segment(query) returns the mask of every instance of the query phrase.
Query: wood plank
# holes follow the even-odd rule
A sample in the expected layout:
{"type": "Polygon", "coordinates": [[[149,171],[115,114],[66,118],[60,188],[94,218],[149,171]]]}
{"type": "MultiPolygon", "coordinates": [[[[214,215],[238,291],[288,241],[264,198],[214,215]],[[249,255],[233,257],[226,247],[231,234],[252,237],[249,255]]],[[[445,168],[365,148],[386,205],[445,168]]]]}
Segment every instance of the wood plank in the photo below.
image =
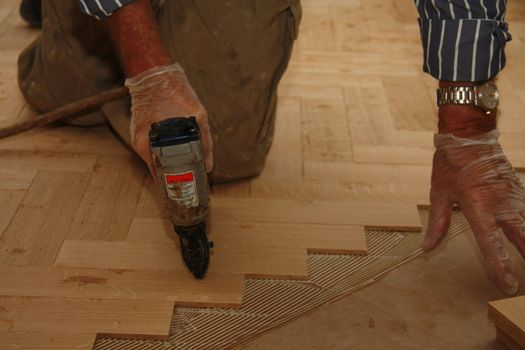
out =
{"type": "Polygon", "coordinates": [[[382,79],[387,97],[390,114],[393,119],[395,129],[408,130],[422,130],[433,131],[435,127],[437,119],[437,110],[433,99],[434,95],[432,90],[427,89],[423,80],[419,77],[410,77],[384,76],[382,79]],[[410,91],[410,93],[399,93],[402,91],[410,91]]]}
{"type": "Polygon", "coordinates": [[[344,182],[336,181],[327,183],[323,181],[295,181],[291,183],[285,180],[261,181],[258,178],[251,181],[251,193],[250,197],[256,199],[273,199],[277,198],[296,201],[325,201],[336,202],[357,201],[363,204],[377,202],[381,201],[385,203],[396,204],[423,204],[428,202],[429,192],[429,186],[425,184],[411,183],[409,178],[404,182],[389,183],[352,181],[344,182]]]}
{"type": "Polygon", "coordinates": [[[25,111],[26,104],[16,83],[16,78],[12,78],[8,80],[12,82],[2,89],[6,92],[4,99],[0,99],[0,107],[2,108],[2,112],[0,115],[0,123],[1,127],[11,126],[13,123],[23,121],[23,118],[18,118],[25,111]]]}
{"type": "Polygon", "coordinates": [[[226,245],[218,243],[215,247],[211,257],[210,263],[209,272],[245,273],[246,278],[269,279],[306,280],[308,276],[306,251],[299,247],[288,248],[284,247],[249,246],[240,244],[234,244],[226,245]]]}
{"type": "Polygon", "coordinates": [[[334,44],[333,31],[334,26],[331,20],[329,20],[330,8],[321,3],[317,4],[311,2],[310,7],[312,11],[305,12],[303,20],[310,24],[301,28],[301,36],[302,40],[298,41],[298,51],[307,50],[328,50],[333,51],[335,48],[334,44]]]}
{"type": "Polygon", "coordinates": [[[434,148],[413,147],[409,147],[393,145],[353,145],[353,160],[357,163],[392,164],[401,165],[422,165],[431,166],[434,148]]]}
{"type": "Polygon", "coordinates": [[[70,333],[76,334],[80,331],[84,333],[95,333],[126,338],[140,338],[163,339],[167,338],[174,305],[171,301],[115,300],[68,298],[53,298],[0,296],[0,330],[4,331],[19,332],[70,333]]]}
{"type": "Polygon", "coordinates": [[[418,15],[417,10],[413,3],[409,2],[399,2],[395,1],[394,4],[396,11],[396,16],[399,20],[401,22],[407,24],[411,24],[414,22],[414,18],[417,18],[418,15]]]}
{"type": "MultiPolygon", "coordinates": [[[[92,155],[67,153],[47,152],[19,151],[15,150],[0,150],[0,163],[3,169],[22,170],[34,171],[35,170],[57,171],[76,172],[82,172],[91,171],[96,161],[96,156],[92,155]]],[[[0,140],[0,146],[4,141],[0,140]]]]}
{"type": "MultiPolygon", "coordinates": [[[[0,247],[2,246],[2,242],[7,238],[3,233],[8,226],[12,219],[25,194],[25,191],[8,191],[0,190],[0,247]]],[[[0,256],[2,254],[0,249],[0,256]]]]}
{"type": "MultiPolygon", "coordinates": [[[[255,251],[258,247],[276,248],[301,248],[310,253],[364,254],[367,252],[366,238],[363,227],[343,225],[323,225],[287,224],[239,222],[224,222],[219,220],[211,222],[208,237],[217,246],[227,246],[232,245],[253,246],[255,251]]],[[[174,231],[169,221],[160,219],[148,218],[134,218],[127,241],[137,242],[173,244],[174,231]]]]}
{"type": "Polygon", "coordinates": [[[354,254],[366,254],[368,250],[364,228],[359,226],[341,225],[284,224],[268,223],[224,222],[222,223],[212,223],[212,231],[209,237],[218,245],[236,245],[251,246],[257,249],[262,246],[277,249],[281,247],[305,249],[309,253],[354,254]]]}
{"type": "Polygon", "coordinates": [[[14,9],[18,7],[18,2],[16,1],[4,1],[4,3],[1,7],[0,5],[0,23],[3,23],[8,16],[13,10],[14,9]]]}
{"type": "MultiPolygon", "coordinates": [[[[65,241],[54,266],[63,267],[94,268],[121,269],[146,270],[187,271],[183,263],[179,247],[175,244],[142,243],[130,242],[82,241],[70,241],[65,241]]],[[[307,277],[306,252],[302,249],[256,247],[258,248],[242,246],[223,246],[219,245],[214,248],[210,261],[209,273],[223,273],[244,274],[250,277],[264,278],[303,279],[307,277]]]]}
{"type": "Polygon", "coordinates": [[[251,196],[251,187],[252,179],[242,179],[242,180],[216,185],[212,185],[210,189],[211,191],[211,196],[216,197],[241,198],[246,198],[251,196]]]}
{"type": "Polygon", "coordinates": [[[402,130],[398,130],[397,133],[399,137],[399,145],[407,147],[421,147],[427,149],[434,149],[433,138],[435,131],[420,131],[402,130]]]}
{"type": "Polygon", "coordinates": [[[391,204],[378,202],[364,206],[358,202],[347,202],[343,203],[323,202],[318,201],[309,203],[279,200],[237,199],[223,198],[212,198],[212,214],[213,220],[230,221],[242,220],[257,223],[261,222],[278,223],[312,224],[329,225],[349,225],[392,228],[408,230],[418,230],[422,228],[416,205],[391,204]]]}
{"type": "Polygon", "coordinates": [[[520,296],[516,297],[489,302],[489,318],[495,323],[496,327],[516,343],[522,348],[525,348],[525,296],[520,296]]]}
{"type": "Polygon", "coordinates": [[[100,156],[96,164],[72,225],[68,238],[79,240],[103,240],[112,241],[125,239],[139,198],[145,173],[145,169],[137,158],[133,156],[126,157],[100,156]]]}
{"type": "MultiPolygon", "coordinates": [[[[243,188],[240,192],[230,196],[226,195],[212,196],[212,201],[223,198],[238,198],[243,201],[247,197],[255,199],[273,199],[278,198],[304,202],[320,201],[327,202],[339,202],[343,201],[356,202],[368,201],[388,203],[392,205],[403,204],[427,204],[430,178],[430,167],[420,166],[360,164],[352,164],[307,162],[308,168],[309,180],[303,181],[272,180],[259,178],[252,179],[249,184],[250,189],[243,188]],[[329,182],[317,180],[328,178],[334,180],[329,182]]],[[[162,202],[158,190],[152,180],[147,179],[143,188],[135,216],[145,218],[161,218],[165,217],[161,208],[162,202]]],[[[243,219],[240,214],[235,220],[243,219]]],[[[212,202],[212,213],[214,206],[212,202]]],[[[235,189],[230,190],[235,193],[235,189]]],[[[241,186],[245,186],[244,182],[241,186]]]]}
{"type": "Polygon", "coordinates": [[[169,220],[160,218],[145,218],[135,217],[132,222],[126,240],[127,242],[144,243],[173,244],[178,244],[178,237],[175,232],[172,224],[169,220]]]}
{"type": "Polygon", "coordinates": [[[382,83],[379,80],[376,86],[355,88],[345,88],[345,98],[348,121],[351,131],[352,145],[393,145],[397,144],[398,140],[390,113],[388,108],[384,90],[382,83]]]}
{"type": "Polygon", "coordinates": [[[0,266],[0,295],[11,296],[55,297],[72,298],[88,298],[122,300],[163,300],[172,301],[179,305],[189,305],[205,307],[237,307],[241,306],[244,283],[244,276],[240,274],[230,274],[208,273],[205,279],[197,280],[187,272],[156,270],[137,271],[118,269],[99,269],[31,267],[0,266]]]}
{"type": "Polygon", "coordinates": [[[11,5],[11,10],[8,16],[0,24],[0,37],[2,37],[2,41],[0,43],[0,50],[13,49],[21,50],[32,40],[38,35],[39,31],[35,28],[26,25],[18,13],[18,8],[19,4],[15,3],[11,5]]]}
{"type": "Polygon", "coordinates": [[[16,265],[51,266],[70,228],[72,221],[89,178],[89,174],[81,173],[45,171],[39,171],[11,223],[3,235],[0,245],[0,263],[16,265]]]}
{"type": "Polygon", "coordinates": [[[420,165],[403,165],[381,164],[375,164],[369,163],[365,164],[351,163],[327,163],[304,161],[304,168],[305,180],[320,180],[328,178],[334,181],[359,181],[370,184],[385,183],[405,183],[409,179],[412,183],[425,184],[430,184],[431,167],[420,165]]]}
{"type": "MultiPolygon", "coordinates": [[[[358,21],[362,20],[362,12],[364,9],[364,2],[353,0],[349,1],[336,2],[327,7],[326,2],[318,3],[318,7],[329,9],[332,27],[333,35],[335,39],[335,45],[337,49],[343,51],[355,49],[354,45],[357,43],[366,42],[369,40],[369,30],[367,26],[357,25],[358,21]],[[366,38],[367,40],[362,40],[366,38]]],[[[315,31],[316,27],[312,27],[310,30],[315,31]]],[[[317,20],[323,20],[321,18],[317,20]]],[[[303,34],[301,31],[301,37],[303,34]]]]}
{"type": "MultiPolygon", "coordinates": [[[[370,31],[370,37],[381,37],[391,39],[408,39],[406,33],[400,29],[399,19],[396,17],[397,13],[395,6],[395,2],[387,2],[380,0],[367,0],[367,5],[364,6],[363,17],[370,31]]],[[[411,36],[417,38],[414,34],[411,36]]]]}
{"type": "MultiPolygon", "coordinates": [[[[302,108],[303,152],[305,161],[336,162],[348,162],[352,160],[352,146],[350,138],[350,130],[347,121],[342,90],[341,90],[339,99],[314,99],[310,98],[301,100],[302,108]]],[[[286,154],[287,150],[283,150],[282,154],[286,154]]]]}
{"type": "Polygon", "coordinates": [[[6,169],[2,168],[0,171],[0,190],[27,190],[31,184],[36,174],[36,170],[20,170],[6,169]]]}
{"type": "Polygon", "coordinates": [[[54,333],[32,332],[19,332],[5,331],[0,333],[0,343],[3,349],[43,350],[53,349],[54,350],[92,350],[96,339],[96,334],[94,333],[89,334],[73,333],[54,333]]]}
{"type": "Polygon", "coordinates": [[[265,168],[260,177],[264,179],[287,178],[287,179],[298,178],[302,177],[302,163],[303,157],[301,143],[301,105],[299,99],[295,98],[282,97],[279,100],[275,125],[275,132],[271,147],[265,163],[265,168]]]}
{"type": "MultiPolygon", "coordinates": [[[[420,48],[412,48],[411,52],[418,51],[418,55],[414,55],[407,51],[393,51],[388,53],[388,61],[384,60],[385,54],[380,49],[361,51],[359,47],[355,47],[350,50],[337,52],[331,51],[317,51],[307,50],[301,51],[295,56],[296,60],[287,70],[287,75],[291,72],[302,73],[309,73],[338,74],[342,78],[351,79],[361,77],[379,77],[401,71],[403,76],[415,76],[420,74],[420,67],[421,63],[420,52],[420,48]]],[[[374,43],[376,47],[384,46],[385,40],[374,43]]]]}
{"type": "MultiPolygon", "coordinates": [[[[129,149],[114,135],[110,131],[106,126],[87,128],[51,125],[35,129],[0,141],[0,149],[5,150],[13,150],[37,152],[72,153],[114,155],[127,156],[135,153],[129,149]]],[[[22,114],[27,111],[22,109],[22,114]]]]}
{"type": "Polygon", "coordinates": [[[164,208],[164,204],[162,195],[160,189],[151,176],[146,176],[141,191],[139,199],[134,215],[134,217],[154,217],[158,218],[167,217],[166,212],[164,208]]]}
{"type": "MultiPolygon", "coordinates": [[[[5,122],[15,119],[23,109],[25,104],[17,84],[17,61],[20,49],[0,49],[0,109],[0,125],[4,125],[5,122]]],[[[0,46],[2,46],[4,40],[1,41],[0,46]]],[[[2,27],[2,23],[0,21],[0,27],[2,27]]],[[[13,15],[18,17],[18,14],[13,15]]]]}

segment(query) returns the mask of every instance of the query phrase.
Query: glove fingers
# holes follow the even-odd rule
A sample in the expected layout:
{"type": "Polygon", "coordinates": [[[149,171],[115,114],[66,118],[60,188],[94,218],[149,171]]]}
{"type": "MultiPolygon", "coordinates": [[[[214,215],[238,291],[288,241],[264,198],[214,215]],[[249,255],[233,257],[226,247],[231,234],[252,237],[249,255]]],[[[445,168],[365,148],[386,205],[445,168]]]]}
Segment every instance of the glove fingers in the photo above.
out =
{"type": "Polygon", "coordinates": [[[481,250],[487,262],[490,273],[498,286],[505,294],[514,295],[518,291],[519,283],[511,263],[510,257],[506,249],[501,235],[495,226],[488,231],[482,234],[476,234],[476,237],[481,250]]]}
{"type": "Polygon", "coordinates": [[[516,275],[511,263],[510,257],[504,245],[503,237],[498,228],[499,224],[489,205],[497,203],[497,198],[487,197],[487,193],[477,190],[475,191],[464,192],[459,204],[472,229],[481,251],[488,264],[489,271],[494,281],[497,285],[505,294],[512,295],[517,292],[519,285],[516,275]]]}
{"type": "Polygon", "coordinates": [[[525,221],[522,216],[518,213],[512,213],[514,214],[509,214],[504,217],[498,217],[498,223],[509,240],[513,243],[524,258],[525,258],[525,221]]]}
{"type": "Polygon", "coordinates": [[[431,203],[427,231],[423,246],[423,250],[428,251],[434,249],[442,240],[447,234],[451,219],[453,204],[452,200],[444,196],[431,196],[431,203]]]}

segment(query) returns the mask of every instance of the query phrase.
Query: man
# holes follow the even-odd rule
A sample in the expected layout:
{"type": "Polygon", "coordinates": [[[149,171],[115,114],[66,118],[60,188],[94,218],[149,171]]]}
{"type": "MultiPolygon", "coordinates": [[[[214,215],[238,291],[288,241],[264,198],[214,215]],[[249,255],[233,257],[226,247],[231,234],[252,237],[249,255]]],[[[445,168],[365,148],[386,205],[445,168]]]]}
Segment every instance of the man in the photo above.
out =
{"type": "MultiPolygon", "coordinates": [[[[277,97],[277,85],[288,64],[301,13],[298,0],[256,0],[227,2],[219,6],[216,0],[195,1],[177,0],[63,1],[42,1],[42,35],[22,53],[19,60],[19,81],[22,92],[27,101],[41,111],[47,111],[69,102],[121,85],[125,77],[131,92],[133,111],[131,121],[131,139],[129,128],[120,125],[129,125],[129,102],[114,103],[101,107],[106,118],[148,164],[152,161],[148,152],[147,133],[151,122],[179,115],[196,115],[203,133],[203,144],[208,168],[215,183],[257,175],[262,169],[272,138],[277,97]],[[93,17],[82,14],[81,10],[105,19],[100,21],[93,17]],[[216,146],[212,159],[212,142],[216,146]]],[[[84,119],[73,123],[87,123],[84,119]]],[[[89,123],[101,122],[96,118],[89,123]]]]}
{"type": "MultiPolygon", "coordinates": [[[[43,111],[118,84],[121,77],[109,38],[113,38],[132,98],[130,136],[124,130],[120,133],[149,166],[152,159],[148,151],[147,133],[152,122],[176,115],[196,115],[202,130],[206,164],[215,182],[256,175],[261,171],[273,131],[277,85],[287,65],[300,16],[299,2],[291,0],[259,0],[219,2],[212,0],[185,0],[153,1],[153,9],[149,0],[77,0],[82,11],[104,20],[101,24],[80,14],[69,2],[52,0],[44,2],[43,35],[20,58],[20,85],[28,101],[43,111]]],[[[427,251],[434,248],[446,234],[454,204],[458,204],[467,217],[498,286],[507,294],[516,294],[518,284],[499,231],[500,227],[525,257],[525,226],[522,215],[525,210],[525,192],[497,142],[495,91],[493,84],[483,84],[485,95],[481,103],[468,91],[495,77],[505,65],[504,45],[510,38],[504,18],[507,3],[502,0],[493,1],[449,0],[416,0],[424,49],[424,70],[440,80],[439,132],[435,137],[436,149],[433,166],[429,227],[424,246],[427,251]]],[[[129,109],[125,103],[119,108],[102,108],[111,124],[117,125],[115,116],[129,109]]]]}

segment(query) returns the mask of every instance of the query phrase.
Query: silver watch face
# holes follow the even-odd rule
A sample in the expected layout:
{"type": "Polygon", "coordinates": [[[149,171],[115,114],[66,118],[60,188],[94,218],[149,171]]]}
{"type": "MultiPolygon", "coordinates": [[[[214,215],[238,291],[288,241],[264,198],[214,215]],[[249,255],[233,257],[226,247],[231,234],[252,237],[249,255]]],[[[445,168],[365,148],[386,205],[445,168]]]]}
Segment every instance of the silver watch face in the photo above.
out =
{"type": "Polygon", "coordinates": [[[497,87],[495,83],[490,81],[478,87],[477,95],[478,101],[479,106],[486,110],[492,110],[498,107],[499,101],[499,93],[497,87]]]}

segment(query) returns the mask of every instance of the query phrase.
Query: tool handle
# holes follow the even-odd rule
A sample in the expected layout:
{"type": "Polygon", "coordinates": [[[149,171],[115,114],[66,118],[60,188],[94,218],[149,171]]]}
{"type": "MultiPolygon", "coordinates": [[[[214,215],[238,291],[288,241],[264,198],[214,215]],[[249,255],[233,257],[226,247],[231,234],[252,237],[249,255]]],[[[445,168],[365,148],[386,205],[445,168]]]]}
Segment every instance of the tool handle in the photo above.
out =
{"type": "Polygon", "coordinates": [[[0,139],[15,135],[27,131],[31,129],[51,123],[73,115],[99,107],[103,104],[123,97],[128,94],[128,89],[125,87],[118,87],[108,91],[76,101],[60,107],[52,111],[42,114],[36,118],[9,126],[0,129],[0,139]]]}

